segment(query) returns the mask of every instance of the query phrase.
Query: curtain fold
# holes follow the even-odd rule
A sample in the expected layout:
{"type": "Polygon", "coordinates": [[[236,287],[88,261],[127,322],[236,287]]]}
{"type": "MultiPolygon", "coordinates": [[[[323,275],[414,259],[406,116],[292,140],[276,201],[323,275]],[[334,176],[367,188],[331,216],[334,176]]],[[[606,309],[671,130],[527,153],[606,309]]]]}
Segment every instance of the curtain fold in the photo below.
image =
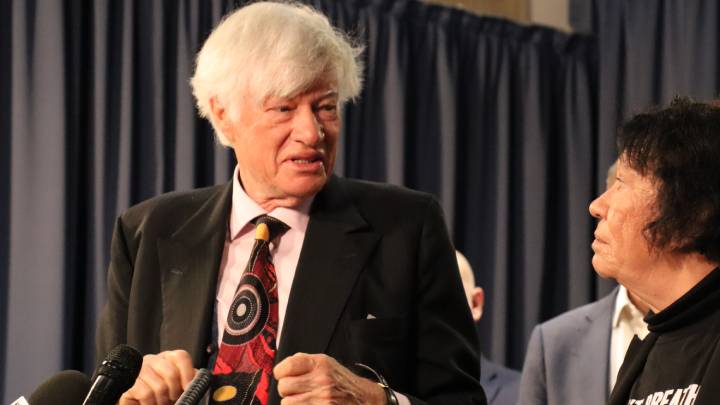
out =
{"type": "MultiPolygon", "coordinates": [[[[585,208],[597,191],[596,42],[587,36],[571,35],[406,0],[309,1],[365,43],[366,82],[360,100],[344,110],[344,125],[337,170],[346,176],[399,184],[436,194],[443,205],[454,242],[468,256],[489,299],[480,329],[485,354],[499,362],[520,368],[528,335],[536,322],[596,298],[597,281],[589,262],[592,221],[585,208]]],[[[184,190],[227,181],[234,166],[234,155],[214,142],[210,125],[197,117],[188,83],[197,50],[221,16],[241,3],[227,0],[14,0],[0,4],[0,46],[0,92],[0,173],[0,225],[0,285],[7,294],[2,294],[0,369],[2,397],[5,404],[31,391],[54,372],[71,367],[92,372],[95,321],[105,297],[105,273],[114,218],[132,204],[169,190],[184,190]]]]}
{"type": "MultiPolygon", "coordinates": [[[[11,111],[11,87],[12,79],[11,74],[12,68],[10,64],[11,57],[12,27],[12,10],[10,2],[0,2],[0,112],[0,164],[0,179],[10,179],[11,135],[11,115],[7,112],[11,111]]],[[[10,216],[10,181],[0,181],[0,293],[0,343],[0,399],[3,398],[3,384],[5,380],[6,346],[8,327],[7,317],[8,313],[9,270],[10,216]]]]}
{"type": "MultiPolygon", "coordinates": [[[[720,91],[720,4],[715,0],[570,0],[570,21],[574,30],[595,35],[598,39],[599,54],[598,133],[599,137],[598,154],[599,163],[606,166],[615,159],[615,130],[620,123],[635,114],[655,105],[667,105],[675,95],[685,95],[701,100],[717,98],[720,91]]],[[[601,187],[604,182],[603,173],[598,173],[597,184],[601,187]]]]}
{"type": "Polygon", "coordinates": [[[16,384],[24,386],[26,377],[37,381],[60,367],[64,354],[63,348],[65,292],[70,286],[66,282],[65,264],[68,257],[65,242],[65,213],[69,205],[65,192],[67,157],[65,131],[68,121],[66,105],[66,90],[64,86],[63,8],[60,2],[42,2],[32,1],[12,3],[12,53],[10,62],[11,120],[9,139],[10,162],[9,205],[10,210],[7,287],[7,329],[5,355],[5,376],[5,385],[8,390],[16,384]]]}

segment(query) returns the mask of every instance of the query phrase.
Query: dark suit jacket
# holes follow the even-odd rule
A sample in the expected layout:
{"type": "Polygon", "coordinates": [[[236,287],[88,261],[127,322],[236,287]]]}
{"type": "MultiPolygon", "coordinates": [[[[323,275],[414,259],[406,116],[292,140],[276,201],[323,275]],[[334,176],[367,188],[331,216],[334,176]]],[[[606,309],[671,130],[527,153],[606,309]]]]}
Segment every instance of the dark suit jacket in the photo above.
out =
{"type": "MultiPolygon", "coordinates": [[[[451,244],[437,202],[428,195],[392,186],[337,178],[333,176],[314,200],[307,231],[290,295],[276,362],[297,352],[326,353],[344,364],[362,362],[382,373],[396,391],[407,394],[413,403],[462,404],[484,404],[485,400],[479,381],[476,333],[463,293],[451,244]]],[[[118,218],[113,237],[108,278],[108,301],[98,326],[98,359],[118,344],[126,342],[146,354],[175,349],[184,349],[191,353],[195,367],[207,366],[218,274],[227,227],[231,197],[231,184],[186,192],[165,194],[135,206],[118,218]]],[[[270,403],[278,403],[276,390],[270,403]]]]}
{"type": "Polygon", "coordinates": [[[487,399],[489,405],[517,405],[518,391],[520,379],[520,373],[516,371],[490,361],[483,356],[481,359],[481,364],[482,376],[480,381],[486,395],[487,399]]]}
{"type": "Polygon", "coordinates": [[[609,357],[612,316],[618,289],[616,287],[612,293],[599,300],[562,314],[535,327],[530,338],[521,377],[519,405],[605,404],[608,398],[609,378],[609,357]]]}

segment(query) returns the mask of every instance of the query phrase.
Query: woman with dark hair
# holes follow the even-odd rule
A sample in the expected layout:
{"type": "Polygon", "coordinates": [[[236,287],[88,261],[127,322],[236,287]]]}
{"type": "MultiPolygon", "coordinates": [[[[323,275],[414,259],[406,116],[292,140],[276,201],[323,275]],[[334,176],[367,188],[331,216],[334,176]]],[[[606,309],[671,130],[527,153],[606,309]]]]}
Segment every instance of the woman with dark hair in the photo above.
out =
{"type": "Polygon", "coordinates": [[[595,232],[593,266],[601,276],[614,278],[647,303],[652,310],[646,318],[650,334],[642,341],[635,337],[628,351],[609,401],[611,405],[696,404],[720,404],[720,233],[720,108],[712,104],[694,102],[686,98],[677,98],[669,107],[637,115],[622,126],[618,134],[619,159],[615,184],[590,204],[590,213],[599,220],[595,232]]]}

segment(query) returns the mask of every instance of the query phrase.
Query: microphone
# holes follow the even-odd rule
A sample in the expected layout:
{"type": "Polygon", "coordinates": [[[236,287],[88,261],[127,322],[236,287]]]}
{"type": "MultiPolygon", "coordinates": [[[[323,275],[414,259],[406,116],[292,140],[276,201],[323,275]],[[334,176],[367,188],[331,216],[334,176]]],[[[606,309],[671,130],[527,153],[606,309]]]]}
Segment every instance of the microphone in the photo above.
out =
{"type": "Polygon", "coordinates": [[[141,354],[135,349],[127,345],[122,344],[115,347],[96,370],[93,379],[92,386],[82,405],[111,405],[116,404],[122,394],[130,388],[134,383],[140,371],[143,359],[141,354]]]}
{"type": "Polygon", "coordinates": [[[195,405],[198,403],[209,387],[211,376],[210,372],[206,368],[202,368],[197,371],[195,376],[188,387],[181,396],[175,403],[175,405],[195,405]]]}
{"type": "MultiPolygon", "coordinates": [[[[29,399],[29,404],[34,405],[51,405],[60,403],[70,405],[80,405],[88,392],[90,388],[90,381],[86,375],[76,370],[64,370],[54,375],[39,386],[31,395],[29,399]]],[[[27,404],[27,402],[22,402],[19,398],[17,404],[27,404]]]]}

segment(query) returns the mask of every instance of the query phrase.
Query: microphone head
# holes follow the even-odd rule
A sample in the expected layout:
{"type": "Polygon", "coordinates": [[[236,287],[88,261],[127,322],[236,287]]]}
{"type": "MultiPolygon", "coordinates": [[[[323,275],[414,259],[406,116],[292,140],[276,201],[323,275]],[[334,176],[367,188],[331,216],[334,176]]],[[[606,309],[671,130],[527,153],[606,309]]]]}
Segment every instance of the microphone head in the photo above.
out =
{"type": "Polygon", "coordinates": [[[86,375],[76,370],[65,370],[56,374],[40,385],[30,396],[29,401],[29,405],[50,405],[54,404],[81,405],[91,386],[90,381],[86,375]]]}
{"type": "Polygon", "coordinates": [[[132,347],[128,345],[121,344],[112,349],[108,354],[105,359],[97,369],[93,379],[94,381],[100,374],[120,382],[125,380],[125,384],[129,383],[126,390],[132,386],[140,371],[143,359],[142,354],[132,347]]]}
{"type": "Polygon", "coordinates": [[[96,370],[92,380],[93,386],[84,404],[115,404],[122,394],[133,386],[141,368],[143,359],[142,354],[132,347],[127,345],[121,344],[112,349],[105,359],[96,370]]]}

